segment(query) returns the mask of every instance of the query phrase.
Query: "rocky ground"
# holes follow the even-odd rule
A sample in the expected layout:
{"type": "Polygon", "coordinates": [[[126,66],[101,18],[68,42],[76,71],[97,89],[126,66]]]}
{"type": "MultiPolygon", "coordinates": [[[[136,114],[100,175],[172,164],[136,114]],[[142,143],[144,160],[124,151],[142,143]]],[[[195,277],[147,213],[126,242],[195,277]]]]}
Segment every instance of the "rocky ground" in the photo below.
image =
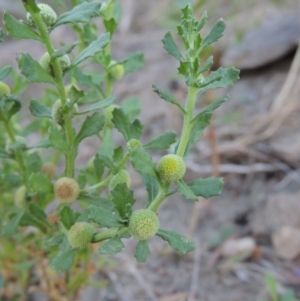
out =
{"type": "MultiPolygon", "coordinates": [[[[171,251],[167,245],[156,237],[150,242],[151,254],[146,264],[137,264],[133,256],[135,244],[133,240],[128,241],[125,252],[112,258],[117,262],[112,267],[94,275],[98,279],[109,279],[109,285],[101,291],[90,287],[83,293],[82,300],[133,301],[259,301],[268,299],[264,278],[267,273],[272,273],[279,283],[279,293],[290,287],[300,299],[300,196],[299,183],[300,141],[299,130],[300,54],[296,50],[300,35],[299,6],[295,1],[251,1],[212,1],[204,5],[211,17],[211,25],[222,15],[228,25],[224,38],[213,51],[219,57],[218,64],[235,66],[242,69],[240,82],[226,91],[216,91],[204,97],[209,100],[229,92],[231,100],[216,112],[213,128],[208,129],[203,140],[197,144],[188,163],[188,178],[224,175],[225,186],[221,196],[208,200],[200,199],[198,203],[184,200],[178,195],[172,197],[160,208],[159,213],[163,228],[173,230],[187,235],[195,241],[197,249],[189,255],[181,256],[171,251]],[[218,139],[212,140],[214,133],[218,139]]],[[[145,53],[146,65],[142,70],[126,77],[117,86],[115,92],[120,103],[131,94],[142,99],[142,119],[146,125],[145,142],[161,132],[172,129],[180,130],[181,120],[177,111],[170,109],[169,105],[158,98],[151,90],[152,82],[170,90],[183,100],[186,92],[183,84],[174,77],[178,65],[164,50],[160,40],[176,19],[174,1],[139,1],[123,0],[124,16],[118,33],[113,44],[114,54],[118,60],[140,49],[145,53]]],[[[15,62],[10,53],[17,53],[21,49],[39,57],[44,51],[36,44],[36,48],[24,41],[9,41],[1,46],[1,65],[15,62]]],[[[92,140],[87,140],[78,157],[78,164],[85,162],[96,151],[92,140]]],[[[20,17],[22,9],[18,1],[0,0],[0,6],[20,17]]],[[[52,33],[56,40],[74,41],[69,29],[63,28],[52,33]]],[[[139,178],[134,178],[133,187],[141,198],[144,194],[139,178]]],[[[32,85],[26,97],[36,95],[38,87],[32,85]]],[[[117,135],[116,140],[121,141],[117,135]]]]}

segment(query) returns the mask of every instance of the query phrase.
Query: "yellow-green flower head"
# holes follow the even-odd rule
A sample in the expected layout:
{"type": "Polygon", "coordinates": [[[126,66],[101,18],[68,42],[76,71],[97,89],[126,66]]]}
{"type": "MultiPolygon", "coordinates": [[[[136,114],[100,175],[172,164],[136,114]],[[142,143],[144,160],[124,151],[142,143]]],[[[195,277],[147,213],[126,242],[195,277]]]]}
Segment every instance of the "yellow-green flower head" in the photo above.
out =
{"type": "Polygon", "coordinates": [[[90,223],[84,222],[76,222],[70,229],[68,233],[68,241],[72,248],[83,248],[87,246],[91,241],[94,233],[94,227],[90,223]]]}
{"type": "Polygon", "coordinates": [[[12,147],[12,144],[19,143],[17,144],[19,144],[18,150],[19,149],[25,149],[27,145],[27,142],[25,138],[21,136],[16,136],[15,139],[16,137],[16,141],[17,142],[13,143],[10,139],[9,137],[6,141],[6,145],[5,148],[6,152],[10,154],[14,153],[14,151],[12,147]]]}
{"type": "Polygon", "coordinates": [[[111,77],[115,80],[119,80],[123,77],[124,73],[124,68],[122,64],[118,64],[114,61],[112,61],[111,65],[113,65],[109,68],[108,72],[111,77]]]}
{"type": "MultiPolygon", "coordinates": [[[[45,53],[44,53],[40,59],[39,63],[43,69],[50,73],[52,75],[53,75],[53,71],[51,63],[51,57],[49,53],[47,52],[45,53]]],[[[60,57],[59,56],[58,60],[63,71],[69,67],[71,63],[70,59],[68,55],[64,55],[60,57]]]]}
{"type": "Polygon", "coordinates": [[[64,203],[68,203],[72,202],[78,198],[80,192],[80,188],[79,185],[75,179],[66,177],[62,177],[55,182],[54,187],[54,191],[56,198],[60,201],[64,203]]]}
{"type": "Polygon", "coordinates": [[[129,220],[129,233],[134,237],[140,240],[147,240],[154,236],[157,232],[159,228],[159,220],[156,214],[152,210],[148,209],[140,209],[132,213],[129,220]]]}
{"type": "Polygon", "coordinates": [[[180,156],[173,154],[169,154],[161,158],[157,165],[157,171],[159,175],[162,180],[168,183],[176,182],[180,180],[184,175],[186,171],[186,165],[184,161],[180,156]]]}
{"type": "Polygon", "coordinates": [[[138,149],[142,148],[142,144],[139,140],[132,138],[134,139],[129,140],[127,143],[127,148],[129,153],[133,152],[134,149],[138,149]]]}
{"type": "MultiPolygon", "coordinates": [[[[61,114],[62,104],[60,99],[59,99],[55,101],[52,107],[52,111],[51,114],[52,118],[56,123],[61,124],[63,123],[64,119],[64,117],[62,113],[61,114]]],[[[76,104],[74,104],[72,109],[71,112],[72,113],[76,113],[78,110],[78,105],[76,104]]],[[[67,99],[67,103],[70,103],[70,101],[71,100],[67,99]]]]}
{"type": "Polygon", "coordinates": [[[119,106],[115,105],[111,105],[107,107],[106,107],[104,111],[104,114],[106,125],[110,127],[114,127],[114,123],[112,122],[113,114],[114,113],[112,113],[115,108],[119,108],[119,106]]]}
{"type": "Polygon", "coordinates": [[[112,191],[118,184],[122,183],[126,183],[126,184],[128,188],[131,184],[131,181],[129,173],[125,170],[121,170],[115,175],[114,175],[110,181],[109,186],[109,190],[112,191]]]}
{"type": "Polygon", "coordinates": [[[10,87],[6,84],[4,82],[0,82],[0,97],[4,95],[10,95],[11,91],[10,92],[10,87]]]}
{"type": "MultiPolygon", "coordinates": [[[[52,25],[56,22],[57,18],[57,14],[55,12],[49,5],[40,3],[41,4],[37,4],[37,5],[40,10],[40,14],[43,20],[47,26],[51,26],[52,25]]],[[[34,23],[34,22],[30,13],[28,11],[27,14],[27,20],[33,27],[34,23]]]]}
{"type": "Polygon", "coordinates": [[[24,186],[22,186],[18,188],[15,193],[14,198],[16,206],[20,208],[24,208],[26,203],[26,187],[24,186]]]}

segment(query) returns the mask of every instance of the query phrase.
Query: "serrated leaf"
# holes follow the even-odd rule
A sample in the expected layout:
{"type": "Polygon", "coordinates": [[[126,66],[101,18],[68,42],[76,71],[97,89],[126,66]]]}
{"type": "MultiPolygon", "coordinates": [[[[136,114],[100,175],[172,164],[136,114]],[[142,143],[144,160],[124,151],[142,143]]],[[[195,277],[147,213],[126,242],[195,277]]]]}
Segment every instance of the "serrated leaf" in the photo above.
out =
{"type": "Polygon", "coordinates": [[[56,257],[55,257],[51,263],[51,267],[57,270],[58,271],[65,271],[69,270],[72,266],[76,253],[77,255],[78,250],[76,249],[71,249],[60,254],[56,257]]]}
{"type": "Polygon", "coordinates": [[[33,116],[38,117],[44,117],[52,119],[51,113],[51,109],[47,107],[42,103],[36,100],[31,100],[29,107],[29,109],[33,116]]]}
{"type": "Polygon", "coordinates": [[[53,126],[49,128],[49,142],[52,147],[56,149],[61,151],[66,152],[68,151],[68,147],[66,141],[62,135],[62,133],[54,126],[53,126]]]}
{"type": "Polygon", "coordinates": [[[126,74],[134,72],[140,69],[144,66],[145,60],[144,55],[142,52],[138,52],[131,55],[126,59],[120,62],[122,64],[123,64],[124,69],[124,73],[126,74]]]}
{"type": "Polygon", "coordinates": [[[130,159],[133,166],[134,170],[143,176],[149,176],[153,178],[158,179],[158,177],[156,171],[155,166],[150,155],[145,151],[146,150],[142,148],[140,149],[134,149],[131,155],[130,159]]]}
{"type": "Polygon", "coordinates": [[[79,198],[80,202],[81,201],[87,202],[89,205],[97,206],[95,207],[103,208],[103,210],[114,211],[115,209],[114,204],[109,200],[101,197],[97,197],[86,195],[80,195],[79,198]]]}
{"type": "Polygon", "coordinates": [[[202,88],[199,88],[197,92],[197,95],[199,95],[203,93],[208,90],[213,89],[222,88],[226,88],[234,84],[239,78],[239,76],[240,70],[237,69],[233,67],[229,67],[231,68],[220,68],[217,70],[223,70],[222,72],[222,76],[220,79],[213,82],[209,84],[202,88]]]}
{"type": "Polygon", "coordinates": [[[71,23],[72,24],[83,23],[87,23],[91,20],[90,19],[95,17],[99,15],[99,11],[101,6],[101,3],[97,2],[83,2],[83,3],[77,6],[76,6],[70,11],[59,16],[52,28],[53,29],[60,25],[65,24],[71,23]]]}
{"type": "Polygon", "coordinates": [[[95,113],[91,116],[88,116],[84,122],[78,134],[75,139],[75,144],[77,144],[78,145],[84,138],[98,134],[102,129],[104,125],[105,121],[105,120],[104,116],[97,113],[95,113]]]}
{"type": "Polygon", "coordinates": [[[29,202],[28,207],[28,211],[32,217],[33,217],[43,223],[47,225],[48,224],[47,220],[47,216],[43,210],[36,204],[33,202],[29,202]]]}
{"type": "Polygon", "coordinates": [[[204,108],[201,112],[202,113],[208,112],[212,112],[216,109],[223,103],[228,100],[229,95],[226,95],[226,96],[215,101],[209,105],[204,108]]]}
{"type": "Polygon", "coordinates": [[[148,195],[147,204],[147,208],[150,204],[155,198],[158,193],[159,189],[159,184],[157,180],[152,177],[146,176],[142,176],[142,178],[143,182],[146,187],[146,190],[148,195]]]}
{"type": "Polygon", "coordinates": [[[143,133],[143,131],[144,127],[142,123],[139,119],[135,119],[130,125],[130,138],[139,140],[143,133]]]}
{"type": "Polygon", "coordinates": [[[8,121],[13,115],[20,111],[21,107],[21,102],[18,96],[16,95],[4,95],[0,100],[0,110],[2,110],[4,114],[2,119],[0,115],[0,120],[4,121],[4,120],[8,121]]]}
{"type": "Polygon", "coordinates": [[[185,254],[195,249],[194,243],[190,241],[185,237],[174,232],[165,230],[159,229],[156,235],[162,238],[163,240],[168,242],[172,249],[177,251],[183,254],[185,254]]]}
{"type": "Polygon", "coordinates": [[[100,225],[100,227],[108,227],[106,228],[118,227],[122,226],[122,222],[121,224],[120,219],[118,212],[114,211],[111,210],[106,207],[97,206],[93,205],[90,205],[87,209],[88,213],[88,217],[90,221],[94,222],[100,225]]]}
{"type": "Polygon", "coordinates": [[[115,205],[115,207],[119,213],[120,217],[123,218],[128,218],[132,212],[132,207],[134,204],[136,200],[133,196],[133,191],[128,188],[126,184],[127,183],[119,183],[111,192],[112,198],[113,196],[112,201],[115,205]]]}
{"type": "Polygon", "coordinates": [[[16,20],[13,16],[6,12],[4,12],[3,20],[5,27],[7,31],[10,36],[17,40],[22,39],[30,39],[37,40],[42,42],[42,39],[39,34],[34,31],[31,27],[21,21],[16,20]]]}
{"type": "Polygon", "coordinates": [[[62,57],[64,55],[71,53],[74,48],[81,43],[78,41],[77,41],[75,42],[70,45],[63,46],[63,47],[58,50],[54,51],[51,56],[54,57],[62,57]]]}
{"type": "Polygon", "coordinates": [[[53,192],[53,186],[50,180],[45,176],[39,172],[37,173],[32,173],[29,178],[29,184],[33,191],[35,192],[48,193],[53,192]]]}
{"type": "Polygon", "coordinates": [[[103,21],[106,31],[110,33],[111,37],[117,28],[118,24],[114,18],[112,18],[108,20],[104,19],[103,21]]]}
{"type": "Polygon", "coordinates": [[[167,32],[164,37],[162,41],[165,49],[166,49],[167,52],[178,60],[180,61],[183,58],[178,49],[176,45],[170,32],[167,32]]]}
{"type": "Polygon", "coordinates": [[[147,241],[145,240],[141,241],[139,241],[136,247],[135,255],[134,255],[138,263],[139,262],[144,262],[146,261],[148,256],[150,252],[149,246],[147,241]]]}
{"type": "Polygon", "coordinates": [[[124,247],[124,245],[120,238],[116,237],[115,237],[106,241],[100,246],[99,251],[100,254],[107,254],[114,255],[122,251],[124,247]]]}
{"type": "MultiPolygon", "coordinates": [[[[113,155],[114,143],[112,133],[112,129],[107,127],[104,132],[101,143],[100,147],[98,149],[98,153],[105,157],[109,158],[110,162],[109,160],[110,163],[113,157],[113,155]]],[[[111,166],[111,164],[108,166],[107,165],[104,165],[110,168],[111,166]]],[[[101,161],[106,161],[104,160],[103,160],[101,161]]]]}
{"type": "Polygon", "coordinates": [[[157,137],[146,144],[143,147],[147,149],[168,149],[172,144],[176,142],[176,133],[172,131],[171,131],[157,137]]]}
{"type": "Polygon", "coordinates": [[[100,109],[102,109],[114,103],[116,99],[116,96],[111,96],[103,100],[97,102],[92,105],[85,110],[86,113],[89,112],[100,109]]]}
{"type": "Polygon", "coordinates": [[[60,220],[66,228],[67,229],[69,230],[75,223],[77,219],[80,214],[81,213],[76,213],[69,207],[71,206],[65,205],[59,211],[60,220]]]}
{"type": "Polygon", "coordinates": [[[187,199],[198,200],[198,197],[194,194],[193,190],[191,190],[189,186],[187,186],[181,179],[178,183],[178,191],[181,195],[187,199]]]}
{"type": "Polygon", "coordinates": [[[9,236],[13,235],[16,231],[20,221],[24,213],[25,212],[20,212],[14,216],[6,225],[2,230],[1,233],[1,235],[9,237],[9,236]]]}
{"type": "Polygon", "coordinates": [[[198,53],[199,54],[204,48],[218,40],[223,36],[223,33],[225,29],[226,25],[223,19],[221,18],[222,19],[218,20],[209,34],[203,41],[199,50],[198,53]]]}
{"type": "Polygon", "coordinates": [[[169,92],[163,89],[158,88],[156,85],[152,85],[153,91],[158,94],[160,98],[164,99],[166,101],[171,103],[175,105],[184,113],[186,112],[184,108],[182,106],[177,100],[176,98],[172,96],[169,92]]]}
{"type": "Polygon", "coordinates": [[[19,56],[18,65],[21,73],[26,77],[28,81],[33,82],[45,83],[45,82],[54,84],[54,80],[48,72],[42,68],[40,64],[32,58],[29,54],[21,53],[19,56]]]}
{"type": "Polygon", "coordinates": [[[219,195],[220,194],[224,184],[223,178],[209,178],[203,179],[199,178],[189,183],[187,183],[187,186],[193,191],[195,195],[200,196],[201,196],[207,199],[213,196],[219,195]]]}
{"type": "Polygon", "coordinates": [[[210,56],[203,65],[204,66],[201,66],[198,72],[198,73],[202,74],[201,73],[207,72],[205,71],[209,70],[213,63],[213,56],[210,56]]]}
{"type": "Polygon", "coordinates": [[[128,117],[129,121],[133,121],[139,115],[141,111],[141,103],[140,99],[136,98],[131,98],[127,100],[123,102],[122,101],[121,107],[126,115],[128,117]]]}
{"type": "Polygon", "coordinates": [[[12,66],[8,65],[0,69],[0,80],[3,80],[5,78],[9,75],[10,75],[11,71],[13,70],[12,66]]]}
{"type": "Polygon", "coordinates": [[[126,141],[129,141],[131,138],[131,133],[130,122],[128,118],[124,112],[123,109],[119,108],[114,108],[114,110],[112,112],[113,116],[112,121],[114,124],[116,128],[124,137],[126,141]]]}
{"type": "Polygon", "coordinates": [[[77,56],[71,64],[68,70],[84,61],[85,60],[90,57],[92,57],[96,54],[102,51],[106,45],[110,42],[110,34],[108,33],[101,35],[98,39],[94,41],[77,56]]]}

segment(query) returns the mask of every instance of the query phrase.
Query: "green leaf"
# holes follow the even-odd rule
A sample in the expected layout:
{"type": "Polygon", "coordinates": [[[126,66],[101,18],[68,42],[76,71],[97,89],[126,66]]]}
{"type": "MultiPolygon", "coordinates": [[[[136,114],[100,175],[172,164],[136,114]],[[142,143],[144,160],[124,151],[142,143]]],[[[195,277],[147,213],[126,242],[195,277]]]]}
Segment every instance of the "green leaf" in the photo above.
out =
{"type": "Polygon", "coordinates": [[[142,240],[144,241],[139,241],[136,247],[135,255],[137,262],[144,262],[146,261],[148,256],[150,252],[150,250],[148,244],[146,240],[142,240]]]}
{"type": "Polygon", "coordinates": [[[198,26],[199,31],[202,29],[207,22],[208,16],[207,11],[204,11],[199,22],[199,26],[198,24],[199,28],[198,26]]]}
{"type": "Polygon", "coordinates": [[[178,191],[181,195],[187,199],[198,200],[198,198],[194,193],[192,189],[181,180],[178,183],[178,191]]]}
{"type": "Polygon", "coordinates": [[[87,209],[88,213],[88,217],[90,221],[94,222],[100,225],[100,227],[105,227],[109,228],[122,226],[122,223],[120,222],[120,218],[117,212],[111,210],[111,208],[108,208],[104,206],[100,206],[90,205],[87,209]]]}
{"type": "Polygon", "coordinates": [[[189,183],[187,183],[187,185],[193,192],[196,196],[201,196],[207,199],[213,196],[220,195],[222,189],[224,184],[223,178],[209,178],[203,179],[199,178],[189,183]]]}
{"type": "Polygon", "coordinates": [[[166,49],[167,52],[178,60],[180,61],[183,58],[178,49],[176,45],[170,32],[167,32],[164,37],[162,41],[165,49],[166,49]]]}
{"type": "Polygon", "coordinates": [[[99,101],[95,103],[89,107],[83,112],[85,112],[87,113],[95,110],[102,109],[114,103],[116,99],[116,96],[111,96],[103,100],[99,101]]]}
{"type": "Polygon", "coordinates": [[[31,100],[29,107],[29,109],[33,116],[38,117],[44,117],[53,119],[52,118],[51,113],[51,109],[47,107],[42,103],[36,100],[31,100]]]}
{"type": "Polygon", "coordinates": [[[130,133],[131,138],[139,140],[143,133],[143,129],[144,127],[142,123],[139,119],[135,119],[130,125],[130,133]]]}
{"type": "Polygon", "coordinates": [[[77,136],[76,135],[75,144],[77,144],[78,145],[84,138],[98,134],[102,129],[104,125],[105,121],[105,120],[104,116],[97,113],[95,113],[91,116],[88,116],[84,122],[77,136]]]}
{"type": "Polygon", "coordinates": [[[109,254],[114,255],[122,251],[124,247],[124,245],[120,238],[116,237],[115,237],[106,241],[100,246],[99,251],[100,254],[109,254]]]}
{"type": "Polygon", "coordinates": [[[163,89],[158,88],[156,85],[152,85],[153,91],[158,94],[160,98],[164,99],[166,101],[171,103],[175,105],[185,114],[186,112],[184,108],[182,106],[177,100],[176,98],[172,96],[169,92],[163,89]]]}
{"type": "Polygon", "coordinates": [[[209,70],[213,63],[213,56],[210,56],[203,65],[204,66],[201,66],[198,72],[200,74],[206,72],[208,70],[209,70]]]}
{"type": "Polygon", "coordinates": [[[5,27],[7,31],[10,36],[17,40],[22,39],[30,39],[37,40],[42,42],[42,39],[39,34],[32,30],[32,28],[26,24],[21,21],[16,20],[13,16],[8,13],[4,12],[3,20],[5,27]]]}
{"type": "Polygon", "coordinates": [[[8,65],[0,69],[0,80],[3,80],[5,78],[9,75],[10,75],[11,71],[13,70],[12,66],[8,65]]]}
{"type": "Polygon", "coordinates": [[[20,221],[24,213],[25,212],[20,212],[14,216],[1,231],[1,235],[6,236],[8,237],[13,235],[16,231],[20,221]]]}
{"type": "Polygon", "coordinates": [[[40,83],[45,82],[54,84],[54,80],[48,72],[42,68],[40,64],[32,58],[29,54],[21,53],[19,56],[18,64],[19,66],[20,72],[26,77],[28,81],[33,82],[38,82],[40,83]]]}
{"type": "Polygon", "coordinates": [[[234,84],[239,78],[239,76],[240,70],[237,69],[233,67],[229,67],[231,68],[220,68],[211,76],[216,76],[214,75],[218,72],[220,77],[221,74],[221,78],[203,87],[198,89],[197,94],[198,95],[202,94],[203,93],[208,90],[213,89],[222,88],[226,88],[234,84]]]}
{"type": "Polygon", "coordinates": [[[101,35],[98,39],[93,42],[78,55],[71,64],[68,70],[84,61],[85,60],[90,57],[92,57],[96,54],[102,51],[106,45],[110,42],[110,34],[108,33],[101,35]]]}
{"type": "Polygon", "coordinates": [[[142,148],[140,149],[134,149],[131,155],[130,159],[133,166],[134,170],[143,176],[149,176],[153,178],[158,179],[155,166],[150,155],[145,151],[146,150],[142,148]]]}
{"type": "Polygon", "coordinates": [[[148,195],[147,204],[147,208],[150,204],[155,198],[158,193],[159,189],[159,184],[157,180],[152,177],[146,176],[147,175],[143,176],[142,177],[143,182],[146,187],[146,190],[148,195]]]}
{"type": "Polygon", "coordinates": [[[143,147],[147,149],[168,149],[172,144],[176,142],[176,133],[172,131],[171,131],[157,137],[146,144],[143,147]]]}
{"type": "MultiPolygon", "coordinates": [[[[4,36],[5,32],[4,34],[4,29],[2,28],[0,28],[0,42],[3,42],[4,36]]],[[[1,284],[0,287],[1,289],[1,284]]]]}
{"type": "Polygon", "coordinates": [[[63,46],[62,48],[53,52],[51,56],[54,57],[62,57],[64,55],[71,53],[74,48],[81,43],[78,41],[75,42],[70,45],[63,46]]]}
{"type": "Polygon", "coordinates": [[[134,204],[136,200],[133,196],[133,191],[128,188],[126,184],[127,183],[119,183],[111,192],[113,198],[112,201],[115,205],[115,207],[119,213],[120,217],[125,219],[129,217],[132,212],[132,207],[134,204]]]}
{"type": "Polygon", "coordinates": [[[163,240],[168,242],[172,249],[177,251],[183,254],[185,254],[195,249],[194,243],[190,241],[185,237],[177,233],[160,229],[159,229],[156,235],[162,238],[163,240]]]}
{"type": "Polygon", "coordinates": [[[3,114],[5,118],[6,119],[1,118],[1,116],[0,115],[0,120],[4,121],[4,120],[8,121],[11,117],[19,111],[20,111],[21,107],[21,102],[17,95],[7,95],[9,96],[4,95],[0,100],[0,110],[1,110],[5,113],[3,114]]]}
{"type": "Polygon", "coordinates": [[[39,152],[32,152],[27,158],[26,163],[28,170],[29,174],[39,172],[41,170],[42,166],[42,161],[38,153],[39,152]]]}
{"type": "Polygon", "coordinates": [[[198,54],[206,47],[211,44],[220,39],[223,35],[226,25],[223,19],[222,18],[217,21],[209,35],[204,39],[200,48],[198,51],[198,54]]]}
{"type": "Polygon", "coordinates": [[[109,32],[112,37],[113,34],[117,28],[118,24],[115,20],[116,19],[111,18],[110,20],[106,20],[104,19],[103,21],[106,31],[109,32]]]}
{"type": "MultiPolygon", "coordinates": [[[[208,112],[212,112],[216,109],[223,103],[228,100],[229,95],[226,95],[226,96],[215,101],[209,105],[204,108],[201,112],[200,114],[202,114],[208,112]]],[[[196,117],[194,119],[198,117],[196,115],[196,117]]]]}
{"type": "Polygon", "coordinates": [[[10,154],[7,153],[4,149],[0,149],[0,158],[6,159],[4,158],[10,158],[10,154]]]}
{"type": "Polygon", "coordinates": [[[76,249],[72,249],[57,255],[59,256],[55,257],[51,263],[51,267],[57,270],[58,271],[65,271],[69,270],[72,266],[75,256],[76,255],[78,250],[76,249]]]}
{"type": "Polygon", "coordinates": [[[193,125],[191,130],[190,135],[185,152],[185,154],[187,154],[191,147],[202,137],[204,129],[210,124],[211,116],[212,118],[212,113],[210,112],[200,112],[193,120],[193,125]]]}
{"type": "Polygon", "coordinates": [[[120,62],[122,64],[123,64],[124,69],[124,73],[126,74],[134,72],[140,69],[144,66],[145,60],[144,55],[142,52],[138,52],[131,55],[126,59],[120,62]]]}
{"type": "Polygon", "coordinates": [[[103,198],[99,197],[95,197],[87,195],[80,195],[79,198],[80,202],[81,201],[87,202],[90,206],[91,205],[104,209],[103,210],[111,211],[111,212],[115,210],[114,204],[110,200],[103,198]]]}
{"type": "Polygon", "coordinates": [[[140,114],[141,110],[141,103],[140,99],[136,98],[131,98],[127,100],[123,102],[122,101],[121,107],[123,110],[126,116],[128,117],[129,121],[134,121],[136,117],[140,114]]]}
{"type": "Polygon", "coordinates": [[[32,173],[29,178],[29,184],[31,188],[32,188],[34,192],[48,193],[53,192],[53,186],[50,180],[45,176],[39,172],[37,173],[32,173]]]}
{"type": "Polygon", "coordinates": [[[71,206],[65,205],[59,210],[60,220],[66,228],[67,229],[69,230],[75,223],[77,219],[80,214],[81,213],[76,213],[69,207],[71,206]]]}
{"type": "MultiPolygon", "coordinates": [[[[98,153],[112,160],[113,156],[114,143],[112,134],[112,130],[110,128],[106,128],[103,135],[102,139],[101,144],[98,150],[98,153]]],[[[110,168],[111,165],[107,167],[110,168]]],[[[105,161],[104,159],[103,161],[105,161]]]]}
{"type": "Polygon", "coordinates": [[[113,116],[112,121],[114,124],[116,128],[124,137],[126,141],[129,141],[131,138],[131,133],[130,122],[128,118],[124,112],[123,109],[119,108],[114,108],[114,110],[112,112],[113,116]]]}
{"type": "Polygon", "coordinates": [[[53,29],[60,25],[69,23],[73,24],[82,23],[87,23],[91,20],[90,19],[95,17],[99,15],[99,11],[101,6],[101,3],[97,2],[86,2],[74,7],[72,10],[59,16],[52,28],[53,29]]]}
{"type": "Polygon", "coordinates": [[[53,126],[49,128],[49,142],[51,146],[55,149],[65,152],[69,151],[68,150],[68,147],[66,141],[63,136],[63,132],[62,134],[55,126],[53,126]]]}
{"type": "Polygon", "coordinates": [[[47,216],[43,210],[35,203],[33,202],[29,202],[28,206],[28,210],[31,216],[38,220],[44,224],[48,224],[47,220],[47,216]]]}
{"type": "Polygon", "coordinates": [[[31,214],[33,213],[28,212],[24,212],[24,214],[21,219],[19,224],[23,227],[29,226],[33,226],[39,229],[44,233],[46,233],[47,229],[47,226],[46,226],[44,221],[42,221],[31,214]]]}

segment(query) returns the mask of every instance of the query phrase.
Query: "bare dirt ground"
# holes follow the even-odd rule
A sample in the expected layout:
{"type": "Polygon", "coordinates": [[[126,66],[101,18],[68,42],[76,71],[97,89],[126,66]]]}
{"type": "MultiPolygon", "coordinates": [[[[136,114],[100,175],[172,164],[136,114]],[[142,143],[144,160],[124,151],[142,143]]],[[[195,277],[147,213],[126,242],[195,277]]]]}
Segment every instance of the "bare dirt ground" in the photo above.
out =
{"type": "MultiPolygon", "coordinates": [[[[300,231],[300,175],[299,171],[300,153],[299,119],[300,65],[299,53],[295,55],[297,40],[289,49],[274,57],[272,62],[268,61],[274,49],[287,42],[282,42],[277,31],[270,36],[263,36],[263,40],[269,40],[273,46],[264,50],[269,54],[265,58],[259,51],[261,47],[252,47],[243,38],[249,32],[260,27],[265,18],[281,29],[280,17],[288,18],[298,12],[295,19],[299,19],[299,4],[294,1],[279,1],[277,5],[270,1],[252,1],[211,1],[203,6],[209,11],[211,25],[222,15],[228,25],[225,36],[214,50],[223,64],[235,63],[242,68],[241,79],[234,87],[224,91],[215,91],[199,101],[199,109],[204,101],[229,93],[231,98],[215,115],[213,127],[208,129],[203,140],[196,145],[188,163],[187,178],[216,175],[224,175],[225,185],[221,196],[208,200],[200,199],[198,203],[185,200],[177,195],[169,199],[159,210],[162,228],[176,231],[193,239],[197,247],[196,251],[184,256],[172,252],[166,244],[156,237],[150,243],[151,253],[146,264],[137,264],[133,256],[136,242],[132,240],[127,241],[125,253],[111,258],[115,261],[111,267],[97,273],[96,278],[109,280],[109,285],[100,291],[93,288],[86,289],[81,300],[133,301],[253,301],[268,300],[264,279],[266,273],[273,273],[280,285],[280,290],[290,287],[300,299],[300,245],[289,246],[291,241],[296,241],[296,237],[292,235],[284,242],[274,238],[285,226],[300,231]],[[236,242],[246,237],[255,245],[251,250],[246,248],[239,254],[234,246],[232,252],[226,253],[224,245],[230,241],[236,242]],[[252,49],[245,55],[234,48],[241,44],[252,49]],[[291,250],[282,249],[282,245],[299,250],[295,256],[287,256],[291,250]],[[229,49],[235,49],[238,53],[228,54],[229,49]],[[245,67],[244,62],[253,62],[245,67]]],[[[151,85],[156,82],[160,87],[169,89],[183,100],[186,93],[183,83],[173,79],[178,66],[162,47],[161,40],[169,25],[179,21],[175,12],[175,1],[135,1],[127,0],[123,2],[124,16],[113,44],[114,54],[118,60],[140,49],[145,53],[146,65],[142,70],[126,77],[117,86],[115,91],[119,102],[132,95],[142,98],[141,120],[145,122],[146,134],[143,139],[147,141],[161,132],[172,129],[180,130],[181,120],[177,111],[172,109],[152,92],[151,85]]],[[[1,46],[1,65],[15,62],[10,53],[27,51],[39,57],[44,50],[22,42],[10,41],[1,46]]],[[[96,150],[92,140],[88,140],[79,153],[78,164],[85,162],[96,150]]],[[[20,14],[18,1],[0,0],[0,7],[20,14]]],[[[74,39],[67,28],[54,32],[56,38],[65,42],[74,39]]],[[[143,199],[145,192],[138,177],[134,177],[133,186],[137,196],[143,199]]],[[[27,97],[37,94],[36,86],[32,85],[27,97]]],[[[120,137],[116,135],[116,142],[122,143],[120,137]]],[[[261,38],[254,38],[254,42],[261,38]]]]}

